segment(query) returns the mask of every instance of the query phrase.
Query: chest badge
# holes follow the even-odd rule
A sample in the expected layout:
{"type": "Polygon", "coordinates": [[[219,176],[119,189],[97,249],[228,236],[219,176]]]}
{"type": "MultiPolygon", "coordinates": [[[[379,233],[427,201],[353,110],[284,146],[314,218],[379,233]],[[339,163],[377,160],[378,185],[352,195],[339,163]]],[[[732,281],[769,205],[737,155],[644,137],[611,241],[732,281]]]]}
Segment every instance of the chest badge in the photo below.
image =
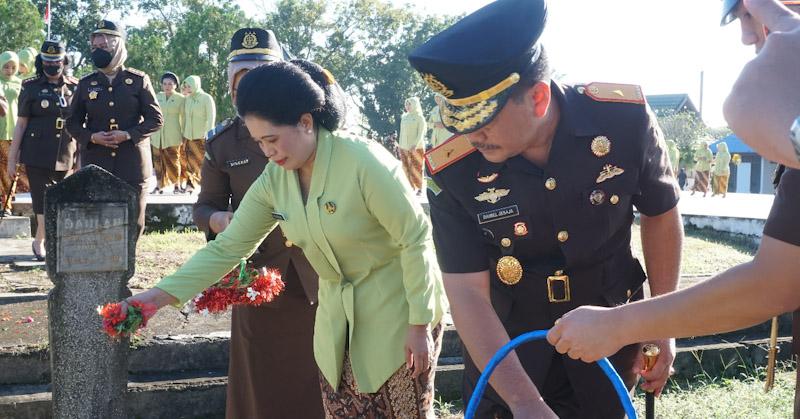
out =
{"type": "Polygon", "coordinates": [[[485,176],[480,176],[477,178],[478,182],[483,183],[490,183],[497,179],[500,175],[497,173],[492,173],[492,174],[485,176]]]}
{"type": "Polygon", "coordinates": [[[98,82],[96,81],[91,81],[90,85],[94,86],[98,85],[98,82]]]}
{"type": "Polygon", "coordinates": [[[50,104],[48,100],[46,99],[45,99],[40,102],[41,107],[44,109],[48,108],[50,104]]]}
{"type": "Polygon", "coordinates": [[[615,177],[624,173],[624,169],[613,165],[608,164],[604,166],[596,180],[598,184],[615,177]]]}
{"type": "Polygon", "coordinates": [[[500,281],[507,285],[515,285],[522,279],[523,271],[522,265],[518,259],[512,256],[503,256],[497,261],[496,272],[500,281]]]}
{"type": "Polygon", "coordinates": [[[510,193],[510,189],[504,189],[488,188],[487,191],[480,194],[473,198],[480,202],[487,202],[493,204],[499,202],[502,198],[506,196],[510,193]]]}
{"type": "Polygon", "coordinates": [[[124,82],[128,85],[132,85],[133,84],[133,80],[130,78],[126,78],[124,82]]]}
{"type": "Polygon", "coordinates": [[[528,230],[527,226],[525,222],[519,222],[514,224],[514,234],[519,237],[525,236],[528,234],[528,230]]]}
{"type": "Polygon", "coordinates": [[[601,190],[595,190],[590,193],[589,199],[592,205],[597,206],[602,204],[605,202],[606,194],[601,190]]]}
{"type": "Polygon", "coordinates": [[[88,96],[90,100],[96,100],[98,96],[98,92],[96,91],[91,91],[88,96]]]}
{"type": "Polygon", "coordinates": [[[331,201],[329,201],[325,203],[324,206],[325,209],[328,214],[333,214],[335,213],[337,208],[335,203],[331,201]]]}
{"type": "Polygon", "coordinates": [[[231,168],[245,165],[249,163],[249,159],[247,158],[244,158],[236,160],[231,160],[227,162],[228,166],[231,168]]]}
{"type": "Polygon", "coordinates": [[[610,152],[611,148],[611,141],[605,136],[597,136],[592,140],[591,145],[591,150],[593,154],[597,157],[604,157],[610,152]]]}

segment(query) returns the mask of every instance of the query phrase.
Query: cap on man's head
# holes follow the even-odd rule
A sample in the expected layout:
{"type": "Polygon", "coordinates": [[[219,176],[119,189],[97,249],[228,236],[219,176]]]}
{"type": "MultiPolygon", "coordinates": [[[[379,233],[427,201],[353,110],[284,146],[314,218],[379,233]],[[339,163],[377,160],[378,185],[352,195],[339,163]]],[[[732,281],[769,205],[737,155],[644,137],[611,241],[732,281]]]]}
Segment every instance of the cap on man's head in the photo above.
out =
{"type": "Polygon", "coordinates": [[[52,40],[45,40],[41,47],[40,54],[42,61],[60,61],[64,59],[65,55],[65,45],[60,42],[52,40]]]}
{"type": "Polygon", "coordinates": [[[446,98],[440,110],[443,124],[449,131],[462,134],[476,131],[490,122],[505,104],[514,85],[518,82],[522,73],[539,58],[541,50],[539,40],[547,20],[547,0],[497,0],[462,19],[411,52],[408,58],[411,64],[433,90],[446,98]]]}
{"type": "Polygon", "coordinates": [[[120,37],[123,38],[125,37],[125,31],[124,27],[121,23],[109,20],[101,20],[98,24],[96,29],[92,33],[92,35],[98,34],[102,34],[120,37]]]}
{"type": "Polygon", "coordinates": [[[231,39],[230,51],[228,58],[228,62],[243,61],[276,61],[284,59],[284,54],[281,47],[272,31],[258,28],[243,28],[236,31],[231,39]]]}
{"type": "MultiPolygon", "coordinates": [[[[736,9],[742,0],[723,0],[722,11],[722,15],[721,26],[724,26],[732,22],[737,18],[735,14],[736,9]]],[[[788,0],[786,1],[781,1],[784,5],[789,6],[800,6],[800,1],[792,0],[788,0]]]]}

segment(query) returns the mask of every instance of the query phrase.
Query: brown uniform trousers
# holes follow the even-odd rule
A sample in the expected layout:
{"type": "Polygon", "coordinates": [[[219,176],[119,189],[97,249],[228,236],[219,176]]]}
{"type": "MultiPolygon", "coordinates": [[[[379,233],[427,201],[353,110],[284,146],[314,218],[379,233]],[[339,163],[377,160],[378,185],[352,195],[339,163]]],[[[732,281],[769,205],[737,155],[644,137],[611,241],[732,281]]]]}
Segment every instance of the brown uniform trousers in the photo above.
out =
{"type": "MultiPolygon", "coordinates": [[[[260,307],[235,307],[233,311],[226,417],[231,418],[324,418],[317,368],[313,353],[313,330],[317,299],[318,277],[300,249],[284,238],[280,228],[276,228],[263,242],[251,258],[257,266],[276,267],[283,273],[286,289],[273,303],[260,307]]],[[[203,161],[201,190],[193,214],[195,223],[212,240],[215,236],[208,227],[211,214],[218,211],[235,211],[250,186],[263,171],[268,161],[251,137],[241,120],[235,119],[220,124],[205,145],[207,157],[203,161]]]]}
{"type": "Polygon", "coordinates": [[[98,71],[91,73],[80,80],[72,105],[72,113],[67,122],[68,131],[78,140],[81,165],[96,164],[133,186],[139,192],[139,213],[138,222],[141,234],[144,230],[144,226],[147,192],[147,179],[152,175],[152,162],[149,136],[163,125],[163,117],[149,78],[144,72],[131,68],[124,68],[119,71],[111,82],[104,74],[98,71]],[[129,132],[131,139],[123,142],[115,149],[89,142],[94,132],[119,130],[129,132]]]}

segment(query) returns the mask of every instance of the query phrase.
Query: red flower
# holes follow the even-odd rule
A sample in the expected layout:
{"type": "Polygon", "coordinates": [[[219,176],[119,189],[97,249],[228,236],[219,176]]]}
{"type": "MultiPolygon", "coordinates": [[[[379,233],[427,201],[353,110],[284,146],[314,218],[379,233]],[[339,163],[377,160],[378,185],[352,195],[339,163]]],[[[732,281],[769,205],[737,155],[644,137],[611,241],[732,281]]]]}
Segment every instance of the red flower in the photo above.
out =
{"type": "Polygon", "coordinates": [[[231,305],[238,304],[258,306],[273,300],[284,290],[284,284],[278,270],[274,269],[268,270],[264,268],[256,269],[240,265],[239,269],[232,271],[215,284],[205,290],[193,300],[194,311],[203,314],[214,314],[226,311],[231,305]]]}
{"type": "Polygon", "coordinates": [[[98,308],[99,315],[103,318],[102,322],[104,331],[113,338],[118,338],[128,336],[145,327],[148,321],[157,310],[156,306],[149,304],[145,304],[135,300],[127,305],[127,310],[123,311],[121,303],[110,303],[98,308]]]}

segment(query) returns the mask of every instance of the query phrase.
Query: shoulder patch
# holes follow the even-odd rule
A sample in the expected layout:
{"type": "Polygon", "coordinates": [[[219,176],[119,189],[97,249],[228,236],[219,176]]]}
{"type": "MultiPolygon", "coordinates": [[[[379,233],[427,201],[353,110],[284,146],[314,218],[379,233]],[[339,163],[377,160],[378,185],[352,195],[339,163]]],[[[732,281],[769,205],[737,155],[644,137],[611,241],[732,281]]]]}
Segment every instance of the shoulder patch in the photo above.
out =
{"type": "Polygon", "coordinates": [[[134,75],[140,76],[141,77],[145,77],[147,76],[146,73],[140,70],[130,67],[126,67],[125,70],[126,71],[134,75]]]}
{"type": "Polygon", "coordinates": [[[79,81],[80,80],[76,78],[71,76],[66,76],[65,79],[66,82],[72,84],[77,84],[79,81]]]}
{"type": "Polygon", "coordinates": [[[594,82],[583,86],[583,93],[594,100],[601,102],[613,102],[626,103],[645,104],[645,99],[641,87],[637,85],[624,84],[602,83],[594,82]]]}
{"type": "Polygon", "coordinates": [[[225,131],[233,125],[234,118],[227,118],[221,122],[213,128],[207,134],[206,138],[206,142],[209,143],[218,137],[225,131]]]}
{"type": "Polygon", "coordinates": [[[40,77],[38,76],[34,76],[27,78],[22,81],[22,85],[24,86],[24,85],[32,83],[40,80],[40,77]]]}
{"type": "Polygon", "coordinates": [[[455,163],[470,154],[476,150],[470,143],[465,135],[455,135],[440,145],[432,149],[425,154],[426,163],[431,174],[435,174],[447,167],[455,163]]]}
{"type": "Polygon", "coordinates": [[[88,74],[87,74],[80,78],[80,81],[91,78],[98,74],[99,74],[97,70],[92,72],[88,74]]]}

